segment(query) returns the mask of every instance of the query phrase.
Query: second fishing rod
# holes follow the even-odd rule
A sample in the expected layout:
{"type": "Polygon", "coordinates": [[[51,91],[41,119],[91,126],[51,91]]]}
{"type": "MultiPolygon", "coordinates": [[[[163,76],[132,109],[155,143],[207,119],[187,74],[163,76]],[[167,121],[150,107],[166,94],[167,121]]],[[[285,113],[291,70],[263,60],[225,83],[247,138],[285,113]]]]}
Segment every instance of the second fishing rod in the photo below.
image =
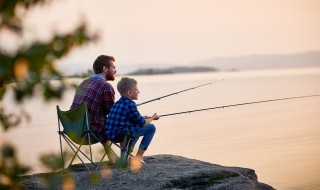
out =
{"type": "Polygon", "coordinates": [[[264,100],[249,102],[240,103],[227,105],[220,106],[214,107],[205,108],[192,110],[185,111],[173,113],[167,114],[159,115],[159,117],[164,117],[176,115],[191,113],[195,112],[206,111],[216,109],[222,109],[232,107],[242,106],[246,105],[262,103],[278,101],[281,101],[295,99],[299,99],[315,97],[320,97],[320,94],[315,94],[313,95],[308,95],[302,96],[290,97],[282,98],[272,99],[264,100]]]}
{"type": "Polygon", "coordinates": [[[155,101],[160,100],[167,97],[179,94],[180,93],[185,92],[191,90],[192,90],[205,86],[213,84],[219,82],[224,81],[224,79],[219,79],[221,80],[216,80],[216,81],[204,84],[190,88],[179,91],[169,94],[156,98],[150,100],[137,104],[137,106],[139,106],[155,101]]]}

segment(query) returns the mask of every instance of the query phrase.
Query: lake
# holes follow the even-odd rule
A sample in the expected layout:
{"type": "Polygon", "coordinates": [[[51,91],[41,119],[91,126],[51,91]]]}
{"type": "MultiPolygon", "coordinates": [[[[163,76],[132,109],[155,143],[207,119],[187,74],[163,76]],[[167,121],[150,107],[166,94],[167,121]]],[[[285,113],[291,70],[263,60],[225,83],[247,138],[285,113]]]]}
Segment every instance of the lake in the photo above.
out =
{"type": "MultiPolygon", "coordinates": [[[[270,185],[277,189],[288,189],[292,190],[303,189],[318,189],[320,185],[320,97],[310,97],[312,98],[295,99],[247,105],[164,117],[153,123],[157,126],[157,131],[151,145],[145,155],[172,154],[226,166],[235,166],[255,169],[259,181],[270,185]]],[[[144,76],[133,76],[138,82],[140,94],[137,103],[196,86],[223,79],[222,81],[147,104],[139,106],[140,114],[145,115],[151,115],[156,112],[160,115],[165,114],[190,110],[264,100],[309,95],[320,94],[320,68],[298,68],[300,69],[264,70],[229,72],[196,73],[184,74],[144,76]]],[[[68,110],[71,104],[75,90],[69,89],[65,94],[63,100],[57,101],[44,102],[40,97],[31,98],[19,106],[28,112],[33,117],[29,123],[24,122],[21,127],[13,129],[6,133],[1,132],[1,143],[9,141],[18,147],[20,161],[35,168],[31,173],[46,172],[41,165],[37,158],[40,153],[59,152],[59,139],[57,133],[57,127],[56,104],[63,110],[68,110]]],[[[3,102],[9,110],[16,111],[18,106],[12,100],[13,94],[8,92],[3,102]]],[[[81,79],[71,79],[70,81],[78,83],[82,81],[81,79]]],[[[115,88],[119,77],[111,83],[115,88]]],[[[118,92],[115,99],[119,99],[118,92]]]]}

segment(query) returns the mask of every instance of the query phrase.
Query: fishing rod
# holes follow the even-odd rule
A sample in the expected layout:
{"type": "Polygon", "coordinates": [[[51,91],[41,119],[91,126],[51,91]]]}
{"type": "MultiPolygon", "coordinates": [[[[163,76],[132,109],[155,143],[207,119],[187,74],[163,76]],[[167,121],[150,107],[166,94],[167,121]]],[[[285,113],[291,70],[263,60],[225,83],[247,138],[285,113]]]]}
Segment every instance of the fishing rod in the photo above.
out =
{"type": "Polygon", "coordinates": [[[292,97],[284,98],[274,99],[258,101],[250,102],[235,104],[228,105],[215,107],[206,108],[193,110],[180,112],[173,113],[161,115],[158,116],[160,117],[164,117],[169,116],[182,114],[189,113],[197,112],[202,111],[217,109],[222,109],[230,107],[234,107],[239,106],[253,104],[269,102],[278,101],[293,99],[304,98],[319,96],[320,96],[320,95],[310,95],[306,96],[302,96],[292,97]]]}
{"type": "Polygon", "coordinates": [[[207,85],[211,85],[211,84],[223,81],[225,79],[220,79],[222,80],[213,81],[215,82],[208,83],[201,85],[190,88],[176,92],[166,95],[153,99],[152,99],[148,101],[143,102],[139,104],[137,104],[137,106],[141,106],[141,105],[149,103],[157,100],[162,100],[160,99],[164,98],[174,95],[187,91],[202,87],[207,85]]]}

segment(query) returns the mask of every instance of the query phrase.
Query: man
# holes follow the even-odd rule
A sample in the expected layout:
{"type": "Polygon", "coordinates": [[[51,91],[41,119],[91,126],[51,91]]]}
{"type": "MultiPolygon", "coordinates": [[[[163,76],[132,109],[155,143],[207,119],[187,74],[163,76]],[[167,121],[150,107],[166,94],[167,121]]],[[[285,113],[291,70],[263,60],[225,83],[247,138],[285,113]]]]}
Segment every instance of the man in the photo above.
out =
{"type": "Polygon", "coordinates": [[[115,81],[116,68],[114,64],[115,60],[114,57],[106,55],[101,55],[96,58],[93,64],[93,69],[95,74],[89,78],[83,81],[78,87],[75,94],[71,108],[75,108],[77,106],[82,103],[86,103],[88,109],[90,124],[90,129],[97,138],[103,143],[107,143],[107,140],[105,136],[105,122],[107,115],[114,103],[115,99],[115,92],[112,86],[107,81],[115,81]]]}

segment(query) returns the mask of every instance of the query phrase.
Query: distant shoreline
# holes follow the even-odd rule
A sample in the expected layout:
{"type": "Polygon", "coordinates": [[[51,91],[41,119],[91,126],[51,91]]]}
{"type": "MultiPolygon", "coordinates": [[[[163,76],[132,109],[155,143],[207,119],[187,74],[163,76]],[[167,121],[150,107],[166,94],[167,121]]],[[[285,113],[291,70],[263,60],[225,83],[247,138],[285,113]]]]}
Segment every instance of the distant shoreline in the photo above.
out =
{"type": "Polygon", "coordinates": [[[169,74],[184,73],[203,72],[215,72],[219,71],[218,69],[211,67],[206,67],[202,66],[192,67],[180,66],[182,67],[174,67],[161,69],[153,68],[138,69],[132,72],[127,73],[126,75],[150,75],[165,74],[169,74]]]}
{"type": "MultiPolygon", "coordinates": [[[[235,71],[260,70],[279,69],[320,67],[320,51],[311,51],[309,52],[304,52],[292,54],[283,54],[261,55],[242,56],[234,57],[228,57],[214,58],[205,60],[201,60],[181,65],[177,65],[173,63],[143,63],[132,65],[127,65],[117,64],[117,70],[119,75],[148,75],[165,74],[188,73],[196,72],[235,71]]],[[[82,73],[75,73],[65,77],[87,77],[92,75],[93,73],[92,69],[88,69],[87,71],[82,71],[82,73]]],[[[63,68],[69,70],[71,69],[63,68]]]]}

